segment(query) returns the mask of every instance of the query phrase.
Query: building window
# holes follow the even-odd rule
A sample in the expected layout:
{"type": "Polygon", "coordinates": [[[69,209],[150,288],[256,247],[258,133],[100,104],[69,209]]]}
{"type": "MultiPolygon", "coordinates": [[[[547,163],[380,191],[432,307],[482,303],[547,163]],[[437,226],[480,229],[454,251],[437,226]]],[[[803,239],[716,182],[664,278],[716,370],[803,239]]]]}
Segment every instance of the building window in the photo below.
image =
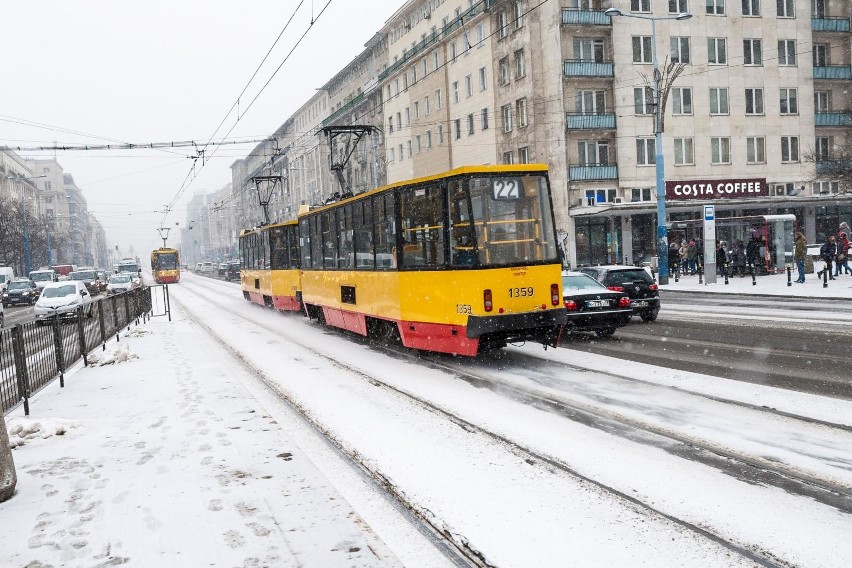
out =
{"type": "Polygon", "coordinates": [[[405,124],[406,126],[410,126],[411,121],[410,120],[410,111],[409,107],[405,107],[404,112],[405,120],[405,124]]]}
{"type": "Polygon", "coordinates": [[[742,8],[743,16],[749,16],[756,17],[760,16],[760,0],[742,0],[742,8]]]}
{"type": "Polygon", "coordinates": [[[408,156],[410,159],[413,155],[412,145],[412,141],[408,139],[407,144],[408,156]]]}
{"type": "Polygon", "coordinates": [[[422,148],[421,143],[421,135],[416,135],[415,142],[416,149],[417,153],[420,153],[422,148]]]}
{"type": "Polygon", "coordinates": [[[518,126],[522,128],[528,126],[527,102],[527,98],[523,98],[516,101],[516,106],[517,118],[518,126]]]}
{"type": "Polygon", "coordinates": [[[762,65],[762,46],[761,39],[743,39],[744,60],[744,64],[757,66],[762,65]]]}
{"type": "Polygon", "coordinates": [[[690,37],[670,37],[671,49],[671,61],[675,63],[682,63],[686,64],[690,63],[690,37]]]}
{"type": "Polygon", "coordinates": [[[405,73],[402,75],[403,83],[403,91],[407,91],[408,89],[408,75],[409,74],[405,73]]]}
{"type": "Polygon", "coordinates": [[[414,113],[414,117],[415,121],[419,119],[420,118],[419,107],[419,103],[420,102],[416,101],[413,103],[414,113]]]}
{"type": "Polygon", "coordinates": [[[524,12],[523,1],[517,0],[514,6],[514,29],[518,29],[523,26],[523,20],[524,12]]]}
{"type": "Polygon", "coordinates": [[[404,157],[403,149],[403,145],[401,144],[400,143],[398,147],[399,159],[401,161],[403,161],[404,157]]]}
{"type": "Polygon", "coordinates": [[[393,119],[393,117],[389,117],[388,119],[389,123],[389,134],[393,134],[394,130],[393,119]]]}
{"type": "Polygon", "coordinates": [[[450,45],[450,59],[451,63],[455,63],[457,55],[456,46],[456,44],[454,40],[450,45]]]}
{"type": "Polygon", "coordinates": [[[432,146],[432,131],[427,129],[426,134],[426,148],[431,150],[432,146]]]}
{"type": "Polygon", "coordinates": [[[467,115],[468,130],[468,134],[469,136],[474,134],[474,115],[475,114],[471,113],[467,115]]]}
{"type": "Polygon", "coordinates": [[[433,67],[436,71],[440,66],[440,55],[439,50],[435,50],[433,53],[433,67]]]}
{"type": "Polygon", "coordinates": [[[483,45],[485,37],[485,27],[484,23],[480,22],[477,27],[477,42],[479,48],[483,45]]]}
{"type": "Polygon", "coordinates": [[[465,78],[465,83],[466,97],[471,97],[473,93],[472,80],[472,75],[466,75],[465,78]]]}
{"type": "Polygon", "coordinates": [[[506,164],[512,164],[514,163],[513,156],[513,151],[503,152],[503,163],[506,164]]]}
{"type": "Polygon", "coordinates": [[[782,163],[790,163],[799,161],[799,138],[796,136],[781,136],[781,159],[782,163]]]}
{"type": "Polygon", "coordinates": [[[443,90],[439,89],[435,92],[436,105],[436,109],[440,110],[442,107],[442,91],[443,90]]]}
{"type": "Polygon", "coordinates": [[[711,15],[725,15],[725,4],[724,0],[706,0],[706,14],[711,15]]]}
{"type": "Polygon", "coordinates": [[[454,119],[453,124],[454,122],[454,138],[457,140],[461,138],[461,119],[454,119]]]}
{"type": "Polygon", "coordinates": [[[584,37],[575,37],[573,43],[574,57],[579,60],[583,61],[604,62],[605,54],[605,46],[603,40],[584,37]]]}
{"type": "Polygon", "coordinates": [[[575,112],[579,114],[589,115],[606,113],[606,92],[602,90],[596,91],[581,91],[575,92],[575,112]]]}
{"type": "Polygon", "coordinates": [[[464,55],[467,55],[471,48],[469,32],[465,31],[463,35],[462,42],[462,50],[464,55]]]}
{"type": "Polygon", "coordinates": [[[459,85],[458,81],[456,81],[452,83],[451,88],[452,99],[453,103],[459,103],[460,100],[459,85]]]}
{"type": "Polygon", "coordinates": [[[592,189],[586,190],[585,194],[586,204],[593,207],[596,203],[613,203],[617,195],[617,189],[592,189]]]}
{"type": "Polygon", "coordinates": [[[817,137],[815,141],[815,159],[817,162],[831,160],[831,149],[833,145],[833,141],[831,137],[817,137]]]}
{"type": "Polygon", "coordinates": [[[678,115],[691,115],[693,111],[692,108],[692,103],[691,88],[683,87],[676,87],[671,90],[673,105],[673,114],[678,115]]]}
{"type": "Polygon", "coordinates": [[[651,36],[632,36],[632,43],[633,63],[652,63],[652,40],[651,36]]]}
{"type": "Polygon", "coordinates": [[[778,60],[779,66],[796,66],[796,40],[778,40],[778,60]]]}
{"type": "Polygon", "coordinates": [[[816,113],[827,112],[831,110],[830,97],[830,91],[814,91],[814,108],[816,113]]]}
{"type": "Polygon", "coordinates": [[[655,147],[655,138],[636,138],[637,160],[637,165],[654,165],[656,162],[655,147]]]}
{"type": "Polygon", "coordinates": [[[687,13],[689,12],[687,0],[669,0],[669,14],[676,14],[687,13]]]}
{"type": "Polygon", "coordinates": [[[812,49],[813,53],[813,65],[816,67],[824,67],[830,64],[829,56],[830,52],[830,46],[826,44],[814,44],[812,49]]]}
{"type": "Polygon", "coordinates": [[[481,130],[488,130],[489,126],[489,108],[481,108],[481,130]]]}
{"type": "Polygon", "coordinates": [[[746,115],[764,115],[763,88],[750,88],[745,90],[745,111],[746,115]]]}
{"type": "Polygon", "coordinates": [[[651,201],[652,192],[652,188],[631,188],[631,202],[647,202],[651,201]]]}
{"type": "Polygon", "coordinates": [[[746,137],[747,156],[746,158],[748,164],[761,164],[766,162],[765,149],[765,137],[746,137]]]}
{"type": "Polygon", "coordinates": [[[507,16],[505,12],[501,12],[497,14],[496,19],[497,35],[498,39],[502,39],[506,37],[508,32],[507,33],[508,24],[507,20],[507,16]]]}
{"type": "Polygon", "coordinates": [[[51,191],[52,189],[52,183],[49,181],[45,181],[44,184],[44,190],[47,191],[51,191]]]}
{"type": "Polygon", "coordinates": [[[510,80],[510,76],[509,57],[507,56],[500,59],[498,63],[499,74],[500,78],[500,84],[504,86],[509,84],[510,80]]]}
{"type": "Polygon", "coordinates": [[[502,106],[501,109],[502,116],[504,127],[504,132],[512,132],[512,106],[507,104],[502,106]]]}
{"type": "Polygon", "coordinates": [[[438,140],[438,144],[441,145],[444,143],[444,132],[443,125],[438,125],[437,128],[438,140]]]}
{"type": "Polygon", "coordinates": [[[401,112],[397,112],[396,115],[397,130],[401,130],[402,128],[402,116],[401,112]]]}
{"type": "Polygon", "coordinates": [[[797,88],[782,88],[780,91],[780,114],[785,115],[791,115],[798,114],[797,93],[797,88]]]}
{"type": "Polygon", "coordinates": [[[520,49],[514,52],[515,70],[515,80],[519,79],[525,76],[526,72],[525,65],[524,49],[520,49]]]}
{"type": "Polygon", "coordinates": [[[726,137],[711,137],[711,164],[716,165],[730,164],[730,138],[726,137]]]}
{"type": "Polygon", "coordinates": [[[708,64],[723,65],[727,64],[726,45],[726,38],[707,38],[708,48],[708,64]]]}
{"type": "Polygon", "coordinates": [[[529,147],[523,147],[518,149],[518,163],[525,164],[529,163],[529,147]]]}
{"type": "Polygon", "coordinates": [[[424,105],[425,115],[427,116],[431,114],[430,102],[430,98],[429,95],[425,95],[424,100],[424,105]]]}
{"type": "Polygon", "coordinates": [[[589,166],[608,165],[609,161],[609,143],[605,140],[580,140],[578,143],[578,151],[579,165],[584,166],[589,166]]]}
{"type": "MultiPolygon", "coordinates": [[[[795,17],[795,0],[776,0],[777,10],[777,16],[783,18],[791,18],[795,17]]],[[[814,2],[814,4],[818,4],[820,2],[814,2]]]]}
{"type": "Polygon", "coordinates": [[[481,67],[479,70],[479,90],[484,92],[487,88],[487,71],[486,67],[481,67]]]}
{"type": "Polygon", "coordinates": [[[653,113],[653,93],[650,87],[634,87],[634,111],[636,115],[649,115],[653,113]]]}
{"type": "Polygon", "coordinates": [[[674,143],[675,165],[694,165],[694,146],[692,138],[674,138],[674,143]]]}
{"type": "Polygon", "coordinates": [[[728,88],[710,88],[710,114],[713,115],[719,115],[717,114],[725,115],[729,114],[728,92],[728,88]]]}
{"type": "Polygon", "coordinates": [[[422,60],[422,72],[424,77],[428,76],[428,60],[425,56],[422,60]]]}
{"type": "Polygon", "coordinates": [[[835,181],[822,181],[818,182],[814,182],[812,186],[813,195],[835,193],[839,193],[839,182],[835,181]]]}
{"type": "Polygon", "coordinates": [[[651,10],[650,4],[652,0],[631,0],[631,12],[650,12],[651,10]]]}

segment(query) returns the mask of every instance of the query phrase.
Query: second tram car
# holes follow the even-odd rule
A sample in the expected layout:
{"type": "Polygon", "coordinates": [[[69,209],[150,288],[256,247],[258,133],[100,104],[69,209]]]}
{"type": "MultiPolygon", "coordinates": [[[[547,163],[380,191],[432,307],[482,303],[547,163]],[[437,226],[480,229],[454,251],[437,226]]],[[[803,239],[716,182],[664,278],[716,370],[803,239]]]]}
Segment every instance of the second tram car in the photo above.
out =
{"type": "Polygon", "coordinates": [[[298,225],[295,220],[242,231],[240,237],[241,264],[240,271],[241,289],[246,300],[283,311],[298,311],[302,310],[300,286],[300,252],[298,240],[298,225]]]}
{"type": "Polygon", "coordinates": [[[180,273],[179,252],[175,249],[162,247],[151,252],[151,264],[152,274],[156,283],[159,284],[178,283],[180,279],[180,273]]]}

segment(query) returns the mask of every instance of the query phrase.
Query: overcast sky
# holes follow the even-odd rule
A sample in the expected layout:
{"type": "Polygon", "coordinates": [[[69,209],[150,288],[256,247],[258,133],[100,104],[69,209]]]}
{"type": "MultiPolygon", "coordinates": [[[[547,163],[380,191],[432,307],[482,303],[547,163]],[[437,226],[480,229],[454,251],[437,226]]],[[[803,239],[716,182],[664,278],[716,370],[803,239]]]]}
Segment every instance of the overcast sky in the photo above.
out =
{"type": "MultiPolygon", "coordinates": [[[[241,99],[239,123],[233,110],[215,137],[262,138],[274,130],[357,54],[405,0],[372,0],[368,3],[347,0],[249,0],[238,2],[219,0],[152,0],[136,2],[54,0],[4,3],[0,53],[4,53],[0,99],[0,145],[32,147],[57,143],[76,144],[138,143],[209,140],[295,11],[295,17],[241,99]],[[246,113],[246,108],[283,61],[282,67],[246,113]],[[310,27],[306,36],[288,59],[287,54],[310,27]]],[[[160,243],[157,232],[166,205],[172,202],[191,170],[193,148],[165,150],[58,152],[56,157],[87,197],[89,208],[104,226],[109,246],[118,244],[125,253],[131,244],[140,256],[160,243]]],[[[166,224],[184,223],[186,202],[196,193],[219,190],[231,180],[229,165],[252,150],[252,145],[220,147],[184,192],[166,224]]],[[[19,152],[28,157],[50,157],[54,152],[19,152]]]]}

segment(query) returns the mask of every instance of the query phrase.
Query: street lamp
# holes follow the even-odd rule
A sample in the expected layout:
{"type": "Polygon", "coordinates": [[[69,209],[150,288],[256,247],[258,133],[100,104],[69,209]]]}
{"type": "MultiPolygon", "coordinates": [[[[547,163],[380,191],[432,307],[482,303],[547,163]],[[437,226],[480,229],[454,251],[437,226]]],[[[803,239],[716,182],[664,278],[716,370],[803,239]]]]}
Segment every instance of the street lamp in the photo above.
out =
{"type": "Polygon", "coordinates": [[[659,284],[668,284],[669,271],[668,258],[667,216],[665,198],[665,184],[664,163],[662,139],[662,116],[663,110],[661,104],[660,81],[661,75],[658,64],[656,38],[656,22],[660,20],[687,20],[693,16],[686,12],[675,15],[658,17],[624,13],[616,8],[609,8],[603,13],[610,17],[620,16],[641,19],[650,21],[652,26],[653,97],[655,112],[654,130],[655,134],[656,195],[657,203],[657,243],[659,284]]]}

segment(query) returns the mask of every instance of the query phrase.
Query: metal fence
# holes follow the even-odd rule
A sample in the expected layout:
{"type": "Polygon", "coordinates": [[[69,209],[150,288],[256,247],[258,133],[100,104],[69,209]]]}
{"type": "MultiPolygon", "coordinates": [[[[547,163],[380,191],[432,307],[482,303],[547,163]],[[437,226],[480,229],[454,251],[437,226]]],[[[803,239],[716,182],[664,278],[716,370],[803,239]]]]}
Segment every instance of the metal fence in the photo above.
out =
{"type": "Polygon", "coordinates": [[[81,359],[88,365],[87,354],[100,345],[105,349],[106,342],[114,336],[120,341],[119,330],[152,311],[152,290],[146,287],[113,296],[100,298],[93,302],[91,315],[85,314],[82,307],[77,310],[76,317],[63,319],[55,316],[51,319],[19,325],[0,331],[0,405],[3,414],[23,402],[25,415],[29,415],[29,397],[58,377],[63,388],[65,371],[81,359]]]}

